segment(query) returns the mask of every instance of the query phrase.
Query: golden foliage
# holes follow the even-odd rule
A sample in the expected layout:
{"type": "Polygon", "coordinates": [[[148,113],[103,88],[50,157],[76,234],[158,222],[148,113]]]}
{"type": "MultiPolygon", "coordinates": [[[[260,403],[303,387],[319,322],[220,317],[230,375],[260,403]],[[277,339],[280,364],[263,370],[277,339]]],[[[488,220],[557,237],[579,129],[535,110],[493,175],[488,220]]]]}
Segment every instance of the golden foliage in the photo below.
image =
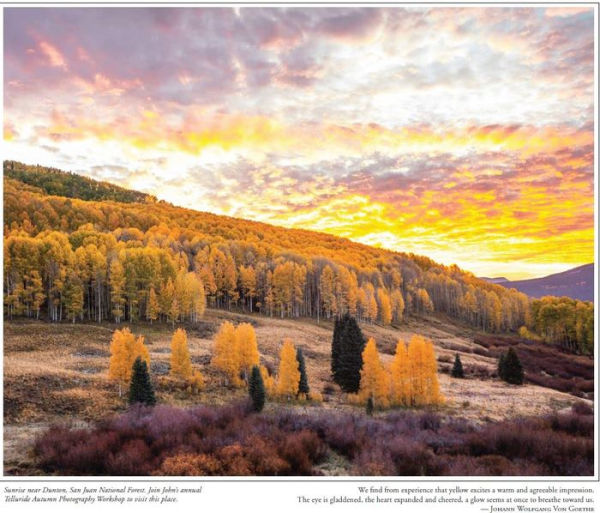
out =
{"type": "Polygon", "coordinates": [[[296,351],[291,339],[284,339],[280,354],[280,361],[278,373],[277,390],[277,394],[288,399],[295,398],[298,393],[300,374],[298,361],[296,357],[296,351]]]}
{"type": "Polygon", "coordinates": [[[370,338],[365,347],[362,354],[363,365],[361,371],[359,395],[361,401],[366,402],[371,397],[376,407],[381,408],[385,408],[389,406],[390,387],[388,374],[381,362],[374,338],[370,338]]]}
{"type": "Polygon", "coordinates": [[[253,326],[248,323],[240,323],[235,330],[235,345],[234,349],[237,353],[238,373],[242,372],[247,380],[253,366],[259,364],[259,354],[256,336],[253,326]]]}
{"type": "Polygon", "coordinates": [[[214,339],[212,364],[226,374],[230,382],[236,386],[240,386],[241,382],[239,376],[239,356],[236,349],[236,330],[232,323],[225,321],[221,326],[214,339]]]}
{"type": "Polygon", "coordinates": [[[149,367],[150,363],[149,351],[145,345],[143,336],[135,337],[127,327],[122,330],[116,330],[113,334],[110,346],[109,375],[109,379],[117,381],[120,386],[127,385],[131,378],[133,364],[137,357],[141,357],[149,367]]]}
{"type": "Polygon", "coordinates": [[[173,335],[171,343],[170,372],[171,376],[185,380],[191,379],[192,374],[192,367],[187,342],[187,335],[185,330],[181,329],[177,329],[173,335]]]}

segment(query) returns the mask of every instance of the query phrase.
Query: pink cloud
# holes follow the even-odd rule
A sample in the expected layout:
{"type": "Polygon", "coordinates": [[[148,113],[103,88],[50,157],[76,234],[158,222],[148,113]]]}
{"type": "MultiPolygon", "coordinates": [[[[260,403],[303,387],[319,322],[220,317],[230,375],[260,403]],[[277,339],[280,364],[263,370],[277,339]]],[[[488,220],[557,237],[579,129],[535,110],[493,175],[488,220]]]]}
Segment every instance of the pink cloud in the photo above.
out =
{"type": "Polygon", "coordinates": [[[56,47],[46,41],[39,41],[38,45],[40,49],[47,58],[49,62],[52,67],[61,67],[66,71],[68,68],[67,63],[64,57],[56,47]]]}

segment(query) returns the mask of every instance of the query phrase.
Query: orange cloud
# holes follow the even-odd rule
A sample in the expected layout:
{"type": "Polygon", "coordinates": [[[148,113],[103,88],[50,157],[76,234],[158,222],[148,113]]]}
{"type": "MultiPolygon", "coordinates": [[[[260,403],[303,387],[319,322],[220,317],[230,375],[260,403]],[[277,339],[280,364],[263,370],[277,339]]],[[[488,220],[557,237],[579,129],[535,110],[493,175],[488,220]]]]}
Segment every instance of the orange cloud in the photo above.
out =
{"type": "Polygon", "coordinates": [[[40,41],[38,44],[41,51],[47,58],[51,66],[63,68],[66,71],[68,68],[67,63],[64,57],[57,48],[48,42],[44,41],[40,41]]]}

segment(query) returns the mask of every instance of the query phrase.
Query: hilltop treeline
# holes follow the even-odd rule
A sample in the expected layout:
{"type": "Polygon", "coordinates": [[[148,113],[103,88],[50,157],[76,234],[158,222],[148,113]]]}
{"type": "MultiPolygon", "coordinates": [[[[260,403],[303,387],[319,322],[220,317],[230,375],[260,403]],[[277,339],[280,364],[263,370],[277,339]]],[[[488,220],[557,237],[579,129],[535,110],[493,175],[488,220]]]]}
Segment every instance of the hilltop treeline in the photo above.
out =
{"type": "Polygon", "coordinates": [[[14,161],[3,161],[4,176],[25,183],[42,191],[46,194],[86,200],[101,201],[108,200],[125,203],[151,201],[156,201],[155,197],[136,191],[126,189],[107,182],[96,181],[86,177],[72,173],[67,173],[58,169],[48,168],[37,165],[28,165],[14,161]]]}
{"type": "MultiPolygon", "coordinates": [[[[442,266],[425,257],[378,249],[321,233],[284,228],[181,208],[162,202],[137,202],[91,201],[50,195],[14,179],[4,178],[4,206],[5,310],[7,315],[45,316],[52,320],[102,319],[129,320],[161,318],[175,322],[184,318],[196,319],[203,308],[198,295],[205,295],[209,305],[220,308],[238,308],[273,316],[327,318],[349,313],[363,322],[398,323],[407,315],[439,311],[487,332],[513,331],[524,325],[533,326],[528,297],[520,292],[482,281],[454,266],[442,266]]],[[[69,182],[74,175],[47,170],[54,180],[69,182]]],[[[577,348],[590,347],[586,340],[576,339],[577,348]]],[[[35,168],[43,176],[44,168],[35,168]]]]}

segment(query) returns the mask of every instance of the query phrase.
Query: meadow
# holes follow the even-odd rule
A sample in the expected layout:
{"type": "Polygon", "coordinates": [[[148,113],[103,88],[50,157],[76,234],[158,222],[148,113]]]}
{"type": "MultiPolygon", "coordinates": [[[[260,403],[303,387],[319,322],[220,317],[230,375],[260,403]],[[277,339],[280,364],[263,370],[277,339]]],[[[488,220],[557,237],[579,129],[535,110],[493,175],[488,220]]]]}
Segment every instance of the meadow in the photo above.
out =
{"type": "MultiPolygon", "coordinates": [[[[168,377],[172,325],[143,323],[128,325],[134,333],[143,335],[150,354],[150,370],[159,405],[154,413],[127,412],[126,397],[119,397],[116,385],[108,379],[109,345],[114,330],[124,328],[125,324],[58,324],[27,320],[6,322],[4,352],[4,470],[6,474],[87,473],[184,473],[341,475],[354,474],[501,474],[530,473],[575,474],[589,471],[591,434],[589,410],[592,396],[580,386],[561,391],[563,381],[581,382],[594,366],[591,358],[552,352],[562,363],[556,376],[542,343],[507,337],[484,336],[439,316],[409,318],[399,327],[360,324],[365,336],[375,338],[383,361],[391,361],[397,340],[418,333],[433,341],[437,357],[441,392],[445,398],[444,405],[417,409],[392,409],[375,413],[373,418],[366,417],[363,407],[349,404],[344,393],[332,382],[330,368],[332,322],[309,319],[289,320],[208,309],[202,321],[185,325],[192,364],[202,372],[206,385],[198,395],[191,394],[168,377]],[[310,387],[323,396],[323,402],[297,404],[268,401],[263,412],[255,415],[246,409],[247,390],[226,386],[220,373],[210,365],[214,334],[224,320],[250,323],[255,327],[262,364],[275,370],[281,340],[289,337],[304,353],[310,387]],[[93,446],[95,438],[134,417],[156,426],[160,418],[189,418],[225,418],[205,440],[214,438],[212,457],[222,462],[221,466],[173,460],[181,448],[176,444],[160,451],[155,447],[149,452],[138,444],[130,445],[132,433],[117,436],[111,450],[120,454],[125,443],[140,459],[144,453],[150,459],[129,468],[105,464],[90,468],[52,458],[46,449],[80,436],[93,446]],[[573,454],[568,463],[552,466],[540,456],[509,454],[504,446],[475,449],[477,436],[489,441],[510,432],[546,439],[552,435],[573,454]],[[279,464],[261,469],[245,461],[243,436],[231,456],[223,456],[223,440],[246,431],[251,425],[261,437],[280,439],[279,464]],[[362,448],[361,438],[368,432],[388,431],[406,434],[389,442],[399,450],[405,440],[408,444],[403,450],[431,452],[431,467],[421,468],[399,465],[400,457],[382,458],[380,467],[374,464],[384,447],[362,448]],[[506,345],[526,346],[547,361],[548,372],[542,370],[532,357],[523,353],[527,382],[524,386],[509,385],[496,378],[497,354],[506,345]],[[341,448],[327,436],[323,423],[327,420],[346,427],[348,443],[360,446],[351,450],[341,448]],[[464,364],[466,379],[451,378],[450,368],[457,352],[464,364]],[[295,447],[309,459],[301,463],[291,463],[283,447],[295,447]],[[449,438],[461,447],[447,453],[449,438]],[[543,371],[546,387],[534,384],[543,371]]],[[[189,421],[179,427],[171,420],[174,438],[183,436],[189,421]]]]}

